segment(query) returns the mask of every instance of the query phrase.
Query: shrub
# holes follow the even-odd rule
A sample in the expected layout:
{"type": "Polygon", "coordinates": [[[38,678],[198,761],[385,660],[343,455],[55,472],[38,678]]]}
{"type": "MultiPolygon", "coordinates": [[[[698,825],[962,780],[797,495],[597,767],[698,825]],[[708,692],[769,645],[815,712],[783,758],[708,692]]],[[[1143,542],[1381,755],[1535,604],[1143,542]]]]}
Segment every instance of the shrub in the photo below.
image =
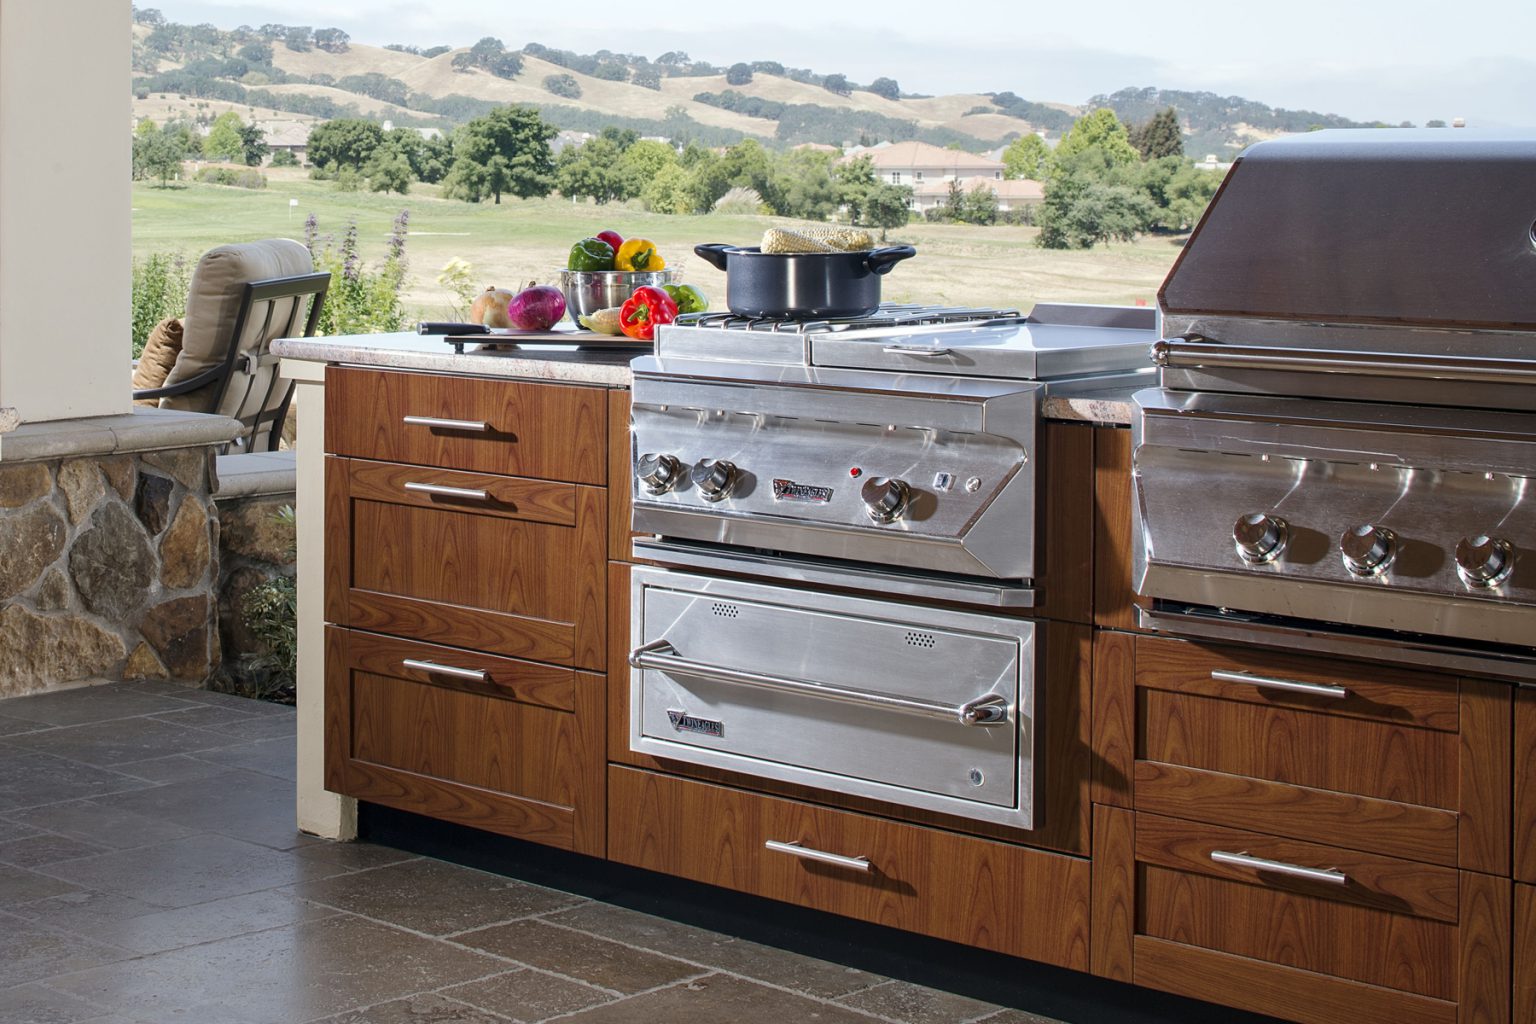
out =
{"type": "MultiPolygon", "coordinates": [[[[241,600],[241,612],[252,635],[259,645],[258,653],[249,656],[249,667],[255,671],[257,677],[245,690],[245,696],[268,699],[291,691],[295,685],[298,653],[297,632],[296,581],[292,576],[278,575],[252,587],[241,600]]],[[[285,506],[274,516],[292,538],[295,527],[295,514],[292,506],[285,506]]]]}
{"type": "Polygon", "coordinates": [[[575,99],[580,97],[582,93],[581,87],[575,78],[571,74],[547,75],[543,81],[544,88],[552,94],[565,98],[575,99]]]}
{"type": "Polygon", "coordinates": [[[277,167],[296,167],[299,163],[296,156],[291,150],[285,149],[279,149],[274,151],[272,156],[271,165],[277,167]]]}
{"type": "Polygon", "coordinates": [[[151,253],[142,259],[133,259],[132,264],[131,336],[132,355],[135,359],[141,354],[149,333],[162,320],[183,315],[190,278],[191,268],[184,254],[177,252],[151,253]]]}
{"type": "Polygon", "coordinates": [[[406,317],[399,300],[399,292],[406,270],[405,244],[409,212],[403,209],[395,219],[394,227],[382,265],[375,271],[364,269],[358,249],[356,222],[349,223],[339,243],[329,236],[319,237],[317,217],[312,213],[305,220],[305,240],[317,270],[331,272],[332,280],[316,331],[325,336],[399,331],[405,326],[406,317]]]}
{"type": "Polygon", "coordinates": [[[198,182],[251,189],[263,189],[267,187],[267,178],[254,168],[238,169],[222,167],[205,167],[198,171],[195,178],[198,182]]]}

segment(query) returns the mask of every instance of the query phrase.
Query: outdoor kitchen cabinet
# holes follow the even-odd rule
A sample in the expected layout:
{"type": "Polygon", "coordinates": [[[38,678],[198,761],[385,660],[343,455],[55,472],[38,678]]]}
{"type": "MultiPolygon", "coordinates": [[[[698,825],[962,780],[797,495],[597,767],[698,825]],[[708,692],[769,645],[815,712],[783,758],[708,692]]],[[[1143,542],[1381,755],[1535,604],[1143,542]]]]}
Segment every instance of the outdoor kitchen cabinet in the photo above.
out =
{"type": "Polygon", "coordinates": [[[1105,634],[1096,679],[1100,737],[1124,784],[1103,787],[1095,821],[1095,969],[1106,976],[1312,1024],[1507,1021],[1511,980],[1510,786],[1513,689],[1507,684],[1312,657],[1151,637],[1105,634]]]}
{"type": "Polygon", "coordinates": [[[1536,884],[1536,687],[1521,687],[1517,692],[1515,708],[1515,760],[1514,797],[1515,801],[1514,874],[1519,881],[1536,884]]]}
{"type": "Polygon", "coordinates": [[[604,744],[608,519],[607,389],[369,369],[332,367],[326,374],[326,786],[346,795],[588,854],[604,853],[604,744]]]}

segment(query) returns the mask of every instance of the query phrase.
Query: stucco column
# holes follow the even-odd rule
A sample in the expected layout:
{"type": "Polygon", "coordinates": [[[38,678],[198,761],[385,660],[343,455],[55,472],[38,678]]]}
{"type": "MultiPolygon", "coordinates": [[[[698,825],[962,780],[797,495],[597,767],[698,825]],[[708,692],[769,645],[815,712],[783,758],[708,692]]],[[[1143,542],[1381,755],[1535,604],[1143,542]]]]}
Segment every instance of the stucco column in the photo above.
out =
{"type": "Polygon", "coordinates": [[[121,414],[130,410],[131,202],[131,133],[124,90],[130,71],[131,12],[129,3],[95,0],[0,0],[0,408],[13,407],[25,422],[121,414]],[[47,102],[38,97],[46,82],[47,102]]]}

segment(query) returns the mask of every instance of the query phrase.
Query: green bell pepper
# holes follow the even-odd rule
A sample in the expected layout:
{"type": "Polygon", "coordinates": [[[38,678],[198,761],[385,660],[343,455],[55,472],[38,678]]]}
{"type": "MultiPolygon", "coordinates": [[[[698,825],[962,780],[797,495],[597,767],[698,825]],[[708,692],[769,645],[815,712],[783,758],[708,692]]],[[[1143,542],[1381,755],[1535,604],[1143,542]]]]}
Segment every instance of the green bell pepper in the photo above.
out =
{"type": "Polygon", "coordinates": [[[582,240],[572,247],[568,260],[568,270],[590,272],[615,270],[615,255],[613,247],[605,241],[594,237],[590,237],[582,240]]]}
{"type": "Polygon", "coordinates": [[[679,314],[700,313],[707,311],[709,307],[709,301],[706,296],[695,287],[687,284],[668,284],[663,286],[664,290],[673,298],[677,305],[679,314]]]}

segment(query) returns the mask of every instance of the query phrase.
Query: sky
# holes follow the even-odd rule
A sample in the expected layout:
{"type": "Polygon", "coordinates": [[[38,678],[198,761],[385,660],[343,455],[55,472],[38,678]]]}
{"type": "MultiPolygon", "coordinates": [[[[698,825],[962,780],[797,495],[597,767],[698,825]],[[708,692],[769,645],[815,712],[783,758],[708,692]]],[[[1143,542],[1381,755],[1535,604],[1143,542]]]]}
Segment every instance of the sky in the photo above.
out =
{"type": "Polygon", "coordinates": [[[179,23],[210,22],[221,28],[272,23],[342,28],[358,43],[466,46],[490,34],[514,50],[529,42],[586,53],[604,49],[653,57],[676,49],[713,64],[770,60],[823,73],[841,73],[859,84],[890,76],[908,93],[1013,92],[1028,100],[1080,104],[1092,96],[1130,86],[1209,91],[1286,107],[1392,124],[1461,117],[1478,126],[1536,128],[1536,3],[1531,0],[1465,0],[1455,3],[1396,0],[1314,0],[1214,2],[972,0],[952,6],[935,0],[852,3],[802,0],[725,4],[715,0],[662,0],[645,4],[531,4],[506,0],[169,0],[135,0],[179,23]]]}

